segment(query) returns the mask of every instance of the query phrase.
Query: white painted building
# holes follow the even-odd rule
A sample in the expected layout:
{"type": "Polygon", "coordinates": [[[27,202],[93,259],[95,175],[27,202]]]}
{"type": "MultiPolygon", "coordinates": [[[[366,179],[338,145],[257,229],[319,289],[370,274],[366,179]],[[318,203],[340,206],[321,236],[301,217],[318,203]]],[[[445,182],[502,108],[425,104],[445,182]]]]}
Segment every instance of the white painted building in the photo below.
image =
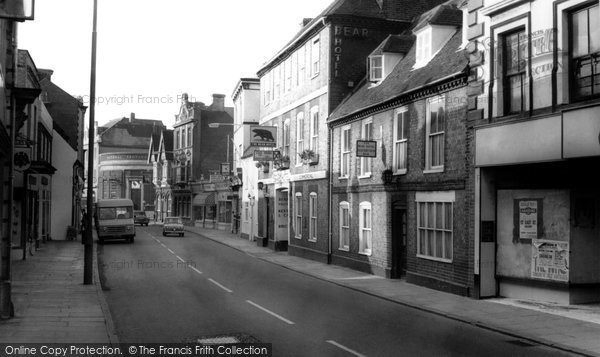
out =
{"type": "MultiPolygon", "coordinates": [[[[52,240],[63,240],[67,238],[67,227],[71,226],[73,218],[74,197],[73,188],[74,166],[78,158],[77,151],[71,147],[61,132],[55,127],[53,131],[52,140],[52,161],[56,171],[52,179],[51,190],[52,194],[51,199],[51,224],[52,240]]],[[[79,218],[75,217],[76,222],[79,218]]]]}

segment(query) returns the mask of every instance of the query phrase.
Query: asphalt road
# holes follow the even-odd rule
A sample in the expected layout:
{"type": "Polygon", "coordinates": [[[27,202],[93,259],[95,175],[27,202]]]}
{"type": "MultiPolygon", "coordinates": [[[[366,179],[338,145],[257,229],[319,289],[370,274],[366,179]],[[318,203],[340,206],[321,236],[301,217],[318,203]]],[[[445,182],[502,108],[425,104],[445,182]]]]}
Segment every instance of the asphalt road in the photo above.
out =
{"type": "Polygon", "coordinates": [[[201,337],[244,334],[273,345],[273,356],[548,356],[568,355],[563,352],[523,342],[515,338],[410,308],[313,278],[261,260],[196,234],[186,233],[185,237],[163,237],[159,226],[138,227],[134,245],[118,241],[98,245],[101,280],[120,340],[127,343],[174,342],[192,342],[201,337]]]}

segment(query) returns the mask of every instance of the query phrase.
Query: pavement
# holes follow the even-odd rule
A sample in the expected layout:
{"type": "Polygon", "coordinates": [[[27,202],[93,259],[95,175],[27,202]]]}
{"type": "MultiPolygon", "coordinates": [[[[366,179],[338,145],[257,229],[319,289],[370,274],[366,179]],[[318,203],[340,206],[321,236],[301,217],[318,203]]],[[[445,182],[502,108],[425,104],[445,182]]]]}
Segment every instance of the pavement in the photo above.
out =
{"type": "Polygon", "coordinates": [[[587,356],[600,356],[600,305],[563,306],[527,301],[503,299],[476,300],[447,293],[408,283],[402,280],[387,279],[338,266],[326,264],[289,255],[285,252],[276,252],[267,248],[257,246],[255,242],[241,238],[231,232],[195,227],[186,227],[186,232],[192,232],[244,252],[249,255],[328,282],[417,309],[511,336],[525,342],[536,343],[587,356]]]}
{"type": "Polygon", "coordinates": [[[83,285],[84,248],[79,239],[75,241],[51,241],[40,243],[40,247],[33,256],[28,255],[26,260],[12,260],[12,299],[15,310],[15,318],[0,321],[0,343],[49,343],[53,342],[74,343],[96,343],[110,345],[118,343],[110,312],[99,283],[98,269],[96,258],[96,247],[94,243],[94,285],[83,285]]]}
{"type": "MultiPolygon", "coordinates": [[[[402,280],[387,279],[338,266],[325,264],[288,255],[284,252],[275,252],[228,232],[187,226],[185,231],[195,233],[243,252],[249,255],[328,282],[417,309],[511,336],[522,341],[544,345],[587,356],[600,356],[600,328],[599,309],[593,306],[573,307],[554,307],[536,303],[500,299],[484,300],[475,300],[407,283],[402,280]]],[[[83,285],[83,247],[80,241],[51,241],[41,245],[35,256],[28,256],[26,261],[14,260],[12,266],[12,283],[15,318],[8,320],[0,320],[0,343],[53,342],[118,344],[110,312],[99,283],[96,256],[94,252],[94,285],[83,285]]]]}

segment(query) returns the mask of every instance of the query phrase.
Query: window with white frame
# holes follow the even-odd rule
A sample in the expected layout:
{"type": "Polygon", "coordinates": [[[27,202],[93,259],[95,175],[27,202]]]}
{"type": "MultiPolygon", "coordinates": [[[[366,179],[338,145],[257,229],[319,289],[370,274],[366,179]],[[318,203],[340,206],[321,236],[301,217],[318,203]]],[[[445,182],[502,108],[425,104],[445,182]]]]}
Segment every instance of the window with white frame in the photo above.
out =
{"type": "Polygon", "coordinates": [[[526,77],[528,57],[528,38],[524,26],[501,36],[502,42],[503,65],[502,72],[504,107],[504,114],[510,114],[522,112],[525,108],[527,93],[527,85],[526,77]]]}
{"type": "Polygon", "coordinates": [[[292,53],[291,58],[291,86],[297,85],[298,71],[298,51],[296,51],[292,53]]]}
{"type": "Polygon", "coordinates": [[[311,108],[310,115],[310,149],[316,154],[318,154],[318,144],[319,122],[319,106],[315,106],[311,108]]]}
{"type": "Polygon", "coordinates": [[[298,51],[298,85],[302,85],[303,84],[306,77],[306,45],[303,45],[298,51]]]}
{"type": "MultiPolygon", "coordinates": [[[[369,141],[373,139],[373,118],[371,117],[364,120],[361,125],[361,139],[369,141]]],[[[372,158],[368,157],[360,157],[360,170],[359,177],[367,177],[371,175],[372,167],[372,158]]]]}
{"type": "Polygon", "coordinates": [[[434,193],[417,193],[417,256],[423,258],[451,262],[453,257],[453,205],[455,198],[454,191],[434,193]]]}
{"type": "Polygon", "coordinates": [[[317,241],[317,193],[311,191],[309,198],[309,216],[310,220],[309,225],[309,240],[313,241],[317,241]]]}
{"type": "Polygon", "coordinates": [[[369,80],[372,82],[378,82],[382,80],[383,78],[383,56],[379,55],[377,56],[371,56],[368,58],[369,72],[369,80]]]}
{"type": "Polygon", "coordinates": [[[349,251],[350,229],[350,214],[349,203],[345,201],[339,203],[339,249],[349,251]]]}
{"type": "Polygon", "coordinates": [[[244,202],[244,220],[247,221],[249,220],[249,202],[244,202]]]}
{"type": "Polygon", "coordinates": [[[351,128],[349,125],[341,128],[341,135],[340,140],[341,138],[340,149],[340,178],[349,178],[350,164],[351,138],[351,128]]]}
{"type": "Polygon", "coordinates": [[[429,99],[427,102],[426,125],[427,138],[426,143],[426,170],[435,171],[443,171],[444,167],[445,133],[446,120],[445,105],[445,98],[442,96],[429,99]]]}
{"type": "Polygon", "coordinates": [[[264,85],[265,91],[264,95],[265,93],[264,100],[265,104],[269,103],[271,101],[272,87],[272,79],[271,81],[272,74],[270,70],[265,76],[264,78],[264,82],[261,87],[262,89],[264,85]]]}
{"type": "Polygon", "coordinates": [[[285,81],[284,86],[284,92],[288,92],[291,91],[292,78],[291,59],[292,58],[289,58],[285,60],[284,65],[285,81]]]}
{"type": "Polygon", "coordinates": [[[279,98],[281,91],[280,92],[281,82],[281,65],[279,65],[275,67],[274,72],[274,98],[279,98]]]}
{"type": "Polygon", "coordinates": [[[431,57],[432,37],[432,30],[430,26],[428,26],[420,31],[417,35],[416,53],[416,57],[415,66],[420,67],[424,65],[429,61],[431,57]]]}
{"type": "Polygon", "coordinates": [[[409,124],[407,108],[400,108],[395,111],[393,130],[394,131],[393,138],[394,142],[393,151],[393,173],[400,174],[406,173],[407,169],[408,147],[408,140],[409,124]]]}
{"type": "Polygon", "coordinates": [[[294,224],[295,238],[299,238],[298,239],[302,238],[302,193],[298,191],[295,195],[294,214],[294,224]]]}
{"type": "Polygon", "coordinates": [[[283,137],[283,143],[282,147],[283,149],[282,156],[286,156],[289,157],[290,153],[290,120],[289,118],[284,120],[282,135],[283,137]]]}
{"type": "MultiPolygon", "coordinates": [[[[296,119],[296,153],[299,155],[302,153],[304,149],[304,112],[297,112],[296,119]]],[[[296,159],[298,164],[302,164],[302,161],[301,161],[299,156],[295,158],[296,159]]]]}
{"type": "Polygon", "coordinates": [[[359,206],[359,254],[371,255],[372,251],[372,223],[371,219],[372,213],[371,202],[361,202],[359,206]]]}
{"type": "Polygon", "coordinates": [[[319,36],[316,37],[316,38],[312,40],[311,59],[311,75],[314,76],[318,75],[320,70],[320,45],[319,36]]]}
{"type": "Polygon", "coordinates": [[[570,56],[572,67],[570,71],[571,75],[571,82],[573,99],[578,100],[600,96],[600,7],[597,2],[586,7],[578,9],[570,14],[570,24],[571,32],[570,41],[572,45],[572,49],[570,56]]]}

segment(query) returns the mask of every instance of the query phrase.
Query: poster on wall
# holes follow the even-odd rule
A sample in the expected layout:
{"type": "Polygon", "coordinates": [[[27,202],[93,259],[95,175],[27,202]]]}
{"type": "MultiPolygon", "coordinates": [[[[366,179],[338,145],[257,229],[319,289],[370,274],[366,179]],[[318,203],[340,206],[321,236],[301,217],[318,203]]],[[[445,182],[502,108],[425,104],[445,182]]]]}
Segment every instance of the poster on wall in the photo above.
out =
{"type": "Polygon", "coordinates": [[[532,241],[532,250],[531,273],[532,278],[542,279],[565,282],[569,282],[569,242],[534,239],[532,241]]]}
{"type": "Polygon", "coordinates": [[[519,242],[519,240],[527,240],[528,242],[532,239],[536,239],[543,236],[542,228],[543,228],[543,199],[514,199],[515,217],[515,230],[514,238],[515,242],[519,242]]]}

